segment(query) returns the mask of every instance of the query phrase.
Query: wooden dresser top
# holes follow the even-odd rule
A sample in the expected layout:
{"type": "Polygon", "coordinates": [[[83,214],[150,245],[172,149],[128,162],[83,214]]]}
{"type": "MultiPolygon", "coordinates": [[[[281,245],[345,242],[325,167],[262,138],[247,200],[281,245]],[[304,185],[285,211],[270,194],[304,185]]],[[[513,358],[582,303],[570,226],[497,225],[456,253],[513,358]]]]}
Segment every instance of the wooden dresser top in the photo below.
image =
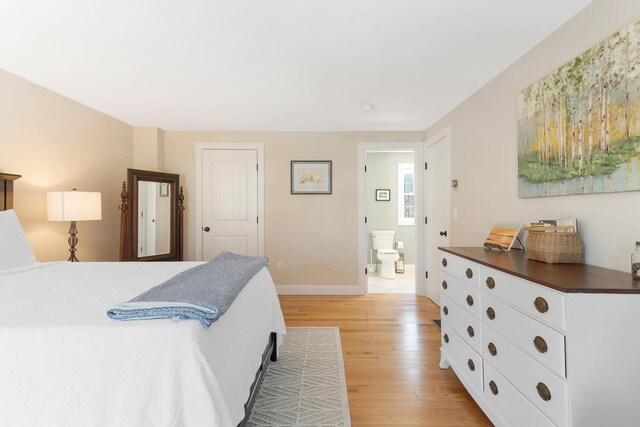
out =
{"type": "Polygon", "coordinates": [[[548,264],[536,261],[528,260],[525,252],[518,250],[513,250],[509,252],[501,252],[481,247],[440,247],[441,250],[518,277],[566,293],[600,293],[623,294],[640,294],[640,282],[632,279],[631,274],[614,270],[583,264],[548,264]]]}

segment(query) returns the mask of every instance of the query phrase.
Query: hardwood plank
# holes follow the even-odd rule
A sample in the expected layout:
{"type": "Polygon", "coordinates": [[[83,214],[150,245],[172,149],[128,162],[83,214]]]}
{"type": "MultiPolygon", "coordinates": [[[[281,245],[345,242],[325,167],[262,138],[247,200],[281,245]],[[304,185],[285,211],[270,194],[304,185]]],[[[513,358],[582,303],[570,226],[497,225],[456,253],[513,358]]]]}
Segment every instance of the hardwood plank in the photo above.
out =
{"type": "Polygon", "coordinates": [[[372,294],[363,296],[279,296],[287,326],[335,326],[340,328],[348,392],[353,426],[491,426],[490,422],[466,391],[452,370],[441,370],[438,366],[440,355],[440,332],[430,320],[440,318],[440,309],[427,298],[404,294],[372,294]]]}

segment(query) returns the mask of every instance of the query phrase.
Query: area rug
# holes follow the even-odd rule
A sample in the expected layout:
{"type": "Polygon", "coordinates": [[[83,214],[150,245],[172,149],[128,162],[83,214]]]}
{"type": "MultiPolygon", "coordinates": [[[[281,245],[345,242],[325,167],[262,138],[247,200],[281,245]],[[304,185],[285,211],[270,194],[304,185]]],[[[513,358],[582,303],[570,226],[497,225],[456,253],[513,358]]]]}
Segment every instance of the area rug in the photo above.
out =
{"type": "Polygon", "coordinates": [[[289,327],[277,361],[270,364],[258,389],[255,401],[246,425],[254,427],[317,426],[351,426],[349,407],[339,329],[331,327],[304,328],[299,327],[289,327]]]}

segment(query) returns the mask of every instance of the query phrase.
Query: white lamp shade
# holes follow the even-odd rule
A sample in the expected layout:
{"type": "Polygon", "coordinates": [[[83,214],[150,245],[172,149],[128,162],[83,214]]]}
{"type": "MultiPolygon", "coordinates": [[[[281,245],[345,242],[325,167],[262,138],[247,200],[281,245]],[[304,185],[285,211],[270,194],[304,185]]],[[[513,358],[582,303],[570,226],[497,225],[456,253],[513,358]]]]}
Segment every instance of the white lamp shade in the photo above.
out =
{"type": "Polygon", "coordinates": [[[47,192],[47,217],[49,221],[74,221],[101,220],[101,193],[97,192],[64,191],[66,192],[47,192]]]}

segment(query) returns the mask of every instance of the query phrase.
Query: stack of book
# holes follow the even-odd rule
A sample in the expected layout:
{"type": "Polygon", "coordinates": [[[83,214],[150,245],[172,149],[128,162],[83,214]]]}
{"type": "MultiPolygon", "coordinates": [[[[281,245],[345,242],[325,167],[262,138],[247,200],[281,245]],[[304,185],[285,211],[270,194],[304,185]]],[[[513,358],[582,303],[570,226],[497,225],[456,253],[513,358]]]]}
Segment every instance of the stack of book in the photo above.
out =
{"type": "Polygon", "coordinates": [[[549,232],[578,232],[578,228],[577,219],[573,218],[567,219],[544,219],[534,223],[531,223],[527,230],[531,232],[532,231],[549,232]]]}

